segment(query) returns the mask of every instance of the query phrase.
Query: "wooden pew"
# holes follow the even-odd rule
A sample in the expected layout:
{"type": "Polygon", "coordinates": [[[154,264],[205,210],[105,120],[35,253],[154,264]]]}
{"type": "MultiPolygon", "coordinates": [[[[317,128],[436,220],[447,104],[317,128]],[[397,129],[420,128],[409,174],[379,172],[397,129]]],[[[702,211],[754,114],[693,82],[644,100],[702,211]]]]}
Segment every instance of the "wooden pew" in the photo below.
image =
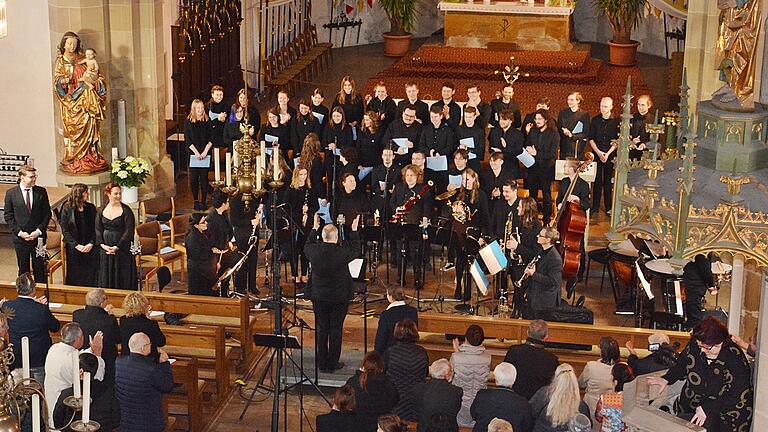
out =
{"type": "Polygon", "coordinates": [[[177,360],[173,363],[172,368],[175,383],[183,385],[183,393],[174,392],[165,396],[166,404],[183,404],[187,406],[187,415],[189,419],[189,432],[198,432],[202,431],[203,424],[202,411],[202,404],[200,391],[201,387],[198,377],[198,369],[197,360],[193,358],[188,360],[177,360]]]}
{"type": "MultiPolygon", "coordinates": [[[[610,336],[617,340],[620,348],[630,339],[637,348],[647,346],[647,337],[654,333],[660,332],[669,336],[671,343],[679,342],[683,347],[690,341],[690,333],[684,332],[628,327],[592,325],[548,322],[548,342],[589,345],[597,345],[603,336],[610,336]]],[[[486,338],[500,338],[521,341],[526,339],[530,320],[431,313],[419,314],[419,332],[463,335],[470,325],[475,324],[483,328],[486,338]]]]}

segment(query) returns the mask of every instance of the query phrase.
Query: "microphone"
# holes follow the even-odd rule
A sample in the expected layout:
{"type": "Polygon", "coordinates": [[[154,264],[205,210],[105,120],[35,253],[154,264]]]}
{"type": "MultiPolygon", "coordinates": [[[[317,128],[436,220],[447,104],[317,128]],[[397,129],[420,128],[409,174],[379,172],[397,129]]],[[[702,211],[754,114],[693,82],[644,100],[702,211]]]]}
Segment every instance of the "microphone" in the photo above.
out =
{"type": "Polygon", "coordinates": [[[336,224],[338,225],[339,233],[339,237],[342,242],[345,241],[345,218],[343,214],[338,214],[336,224]]]}
{"type": "Polygon", "coordinates": [[[427,217],[422,217],[421,224],[419,225],[421,228],[422,233],[422,237],[423,241],[428,239],[428,234],[427,229],[429,225],[429,218],[427,217]]]}
{"type": "Polygon", "coordinates": [[[37,257],[47,257],[47,253],[45,245],[42,237],[38,237],[37,240],[37,245],[35,249],[36,258],[37,257]]]}

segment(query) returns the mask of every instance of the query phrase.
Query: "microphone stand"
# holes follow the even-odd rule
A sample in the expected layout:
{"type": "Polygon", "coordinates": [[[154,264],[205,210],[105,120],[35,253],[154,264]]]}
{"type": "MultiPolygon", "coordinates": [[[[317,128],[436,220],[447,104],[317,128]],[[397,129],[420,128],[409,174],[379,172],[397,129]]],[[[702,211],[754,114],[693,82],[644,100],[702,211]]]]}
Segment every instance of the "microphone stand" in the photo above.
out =
{"type": "Polygon", "coordinates": [[[61,250],[52,256],[49,256],[45,245],[45,241],[40,237],[38,237],[39,240],[38,245],[35,249],[35,253],[36,257],[43,259],[44,264],[45,286],[45,290],[46,306],[50,311],[50,297],[49,274],[49,260],[59,254],[61,250]]]}
{"type": "MultiPolygon", "coordinates": [[[[387,232],[387,228],[389,221],[389,217],[386,212],[388,205],[388,200],[389,188],[388,179],[390,168],[394,169],[394,158],[391,167],[384,165],[385,171],[384,191],[382,196],[383,200],[383,204],[380,216],[381,232],[379,245],[376,246],[378,252],[378,246],[381,245],[383,251],[385,247],[385,243],[388,239],[387,232]]],[[[387,285],[389,284],[390,276],[389,262],[390,248],[387,247],[386,262],[386,277],[387,285]]],[[[378,268],[377,268],[373,279],[377,279],[377,274],[378,268]]]]}
{"type": "Polygon", "coordinates": [[[331,210],[332,220],[334,220],[337,216],[336,212],[337,208],[336,195],[337,167],[337,163],[336,154],[335,154],[338,149],[337,136],[334,139],[334,150],[330,153],[333,161],[332,172],[331,197],[332,197],[331,210]]]}

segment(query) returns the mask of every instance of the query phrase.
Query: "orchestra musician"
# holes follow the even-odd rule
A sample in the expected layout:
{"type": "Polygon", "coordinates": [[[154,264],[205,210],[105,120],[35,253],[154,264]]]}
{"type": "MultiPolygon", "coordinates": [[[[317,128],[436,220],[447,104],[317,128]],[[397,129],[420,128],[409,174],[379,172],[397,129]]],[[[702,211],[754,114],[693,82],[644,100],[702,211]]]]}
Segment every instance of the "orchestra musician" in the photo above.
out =
{"type": "Polygon", "coordinates": [[[482,235],[489,235],[490,225],[490,216],[488,198],[480,187],[479,177],[473,169],[467,168],[462,176],[462,189],[458,192],[456,200],[451,205],[454,218],[454,229],[461,229],[460,235],[465,233],[467,237],[456,238],[456,232],[452,240],[456,266],[456,287],[454,299],[468,301],[471,297],[471,283],[464,284],[463,277],[468,268],[468,262],[467,253],[473,250],[469,247],[473,242],[478,246],[484,246],[482,235]],[[463,222],[459,219],[464,218],[463,222]]]}
{"type": "Polygon", "coordinates": [[[307,235],[313,222],[313,216],[318,210],[318,198],[309,178],[309,171],[304,165],[299,165],[293,172],[287,199],[289,204],[294,231],[295,246],[291,260],[291,273],[295,283],[308,283],[307,273],[309,262],[304,252],[304,247],[307,235]],[[302,268],[298,269],[299,263],[302,268]]]}
{"type": "MultiPolygon", "coordinates": [[[[235,244],[240,252],[247,253],[251,241],[257,245],[259,238],[259,232],[258,227],[260,223],[262,214],[260,210],[264,207],[260,204],[260,198],[254,197],[250,206],[247,210],[240,194],[239,194],[230,199],[230,208],[229,212],[230,220],[233,229],[235,244]]],[[[254,250],[248,256],[244,264],[235,275],[234,279],[235,287],[238,293],[245,294],[249,293],[258,294],[259,292],[256,283],[256,271],[258,263],[258,253],[254,250]]]]}
{"type": "MultiPolygon", "coordinates": [[[[395,184],[399,182],[401,177],[400,172],[400,168],[395,164],[394,157],[394,151],[391,146],[385,145],[381,152],[382,163],[374,168],[371,173],[371,182],[369,202],[374,213],[378,212],[380,225],[384,230],[386,227],[386,223],[392,215],[392,208],[390,205],[390,200],[395,184]]],[[[390,254],[395,253],[395,241],[387,235],[388,249],[390,254]]],[[[383,243],[379,245],[380,250],[384,247],[383,243]]],[[[392,263],[392,260],[387,261],[392,263]]]]}
{"type": "MultiPolygon", "coordinates": [[[[278,172],[280,180],[283,182],[282,186],[267,194],[265,199],[267,206],[267,223],[272,233],[270,238],[263,249],[273,251],[273,243],[276,239],[280,248],[281,254],[286,257],[292,257],[294,244],[290,229],[290,211],[287,207],[288,202],[287,199],[292,172],[281,154],[278,159],[280,168],[278,172]]],[[[267,172],[272,174],[273,168],[274,158],[268,158],[267,172]]],[[[279,263],[277,263],[278,267],[272,270],[279,272],[279,263]]],[[[273,155],[278,150],[273,146],[273,155]]],[[[271,259],[268,255],[266,259],[271,259]]]]}
{"type": "MultiPolygon", "coordinates": [[[[411,159],[411,163],[417,166],[421,171],[421,175],[418,182],[421,183],[427,183],[430,181],[432,181],[434,185],[438,185],[442,180],[435,171],[431,169],[426,167],[426,152],[422,149],[418,149],[413,152],[411,159]]],[[[432,187],[433,191],[434,191],[437,186],[432,187]]]]}
{"type": "MultiPolygon", "coordinates": [[[[514,280],[518,280],[522,274],[526,264],[531,262],[539,252],[538,236],[543,226],[539,220],[539,215],[537,202],[531,197],[520,200],[517,207],[517,213],[519,220],[519,235],[507,240],[506,246],[508,251],[513,252],[520,257],[521,264],[514,260],[510,260],[508,273],[512,276],[514,280]]],[[[525,282],[521,288],[516,288],[514,294],[514,302],[516,315],[527,314],[527,308],[525,302],[525,292],[528,287],[529,283],[525,282]]]]}
{"type": "Polygon", "coordinates": [[[206,234],[208,217],[205,213],[200,212],[189,215],[189,230],[185,240],[185,244],[187,248],[188,290],[189,294],[196,295],[214,296],[216,293],[213,289],[217,279],[217,271],[216,266],[217,258],[209,238],[206,234]]]}
{"type": "MultiPolygon", "coordinates": [[[[229,201],[229,197],[222,190],[216,189],[212,195],[212,207],[207,214],[205,221],[207,224],[207,236],[215,256],[216,261],[219,265],[217,275],[220,276],[235,264],[238,258],[234,255],[230,254],[235,248],[232,242],[234,231],[230,221],[228,213],[230,208],[229,201]]],[[[226,295],[229,285],[229,280],[224,280],[221,285],[221,293],[222,297],[226,295]]]]}
{"type": "MultiPolygon", "coordinates": [[[[491,208],[491,223],[490,234],[495,239],[500,239],[502,247],[506,249],[505,242],[505,234],[514,236],[515,234],[519,235],[520,219],[518,212],[519,200],[517,194],[517,182],[513,179],[507,179],[501,187],[501,198],[491,208]],[[511,226],[507,226],[511,217],[511,226]],[[512,231],[507,232],[508,228],[512,231]]],[[[508,287],[508,278],[506,273],[500,280],[501,282],[500,289],[496,291],[497,298],[502,291],[506,292],[508,287]]],[[[508,263],[512,261],[509,253],[505,252],[508,259],[508,263]]],[[[481,179],[481,186],[484,184],[481,179]]]]}
{"type": "Polygon", "coordinates": [[[527,266],[523,273],[531,280],[527,292],[528,314],[534,319],[544,310],[559,306],[561,299],[561,286],[563,266],[563,262],[559,252],[553,247],[560,237],[556,227],[545,226],[539,233],[537,240],[540,247],[539,259],[536,263],[527,266]]]}
{"type": "MultiPolygon", "coordinates": [[[[361,214],[366,214],[370,212],[370,205],[362,189],[357,187],[357,176],[352,173],[343,173],[340,182],[341,188],[337,195],[337,203],[335,206],[335,217],[338,221],[338,215],[343,215],[346,227],[349,227],[354,220],[361,214]]],[[[343,232],[342,233],[342,241],[344,239],[343,232]]]]}
{"type": "MultiPolygon", "coordinates": [[[[567,192],[571,183],[575,181],[575,185],[571,193],[565,200],[570,203],[576,203],[585,211],[591,208],[590,191],[590,185],[578,175],[577,169],[580,162],[572,158],[568,158],[564,166],[564,171],[565,177],[561,180],[558,192],[557,202],[558,206],[562,205],[565,193],[567,192]]],[[[577,276],[577,279],[567,281],[567,290],[569,297],[576,282],[581,280],[586,267],[586,253],[584,249],[584,240],[582,236],[580,243],[581,254],[580,255],[580,264],[577,276]]]]}
{"type": "MultiPolygon", "coordinates": [[[[411,208],[406,210],[404,206],[409,199],[416,197],[423,190],[425,185],[418,182],[421,175],[420,168],[410,163],[401,170],[403,182],[396,184],[390,199],[391,207],[402,214],[401,224],[415,226],[421,223],[423,218],[432,219],[433,199],[432,193],[428,188],[418,201],[411,208]]],[[[404,250],[406,253],[405,260],[411,260],[414,268],[414,274],[417,278],[420,273],[422,260],[418,258],[423,256],[422,241],[411,241],[401,238],[395,243],[402,248],[397,250],[404,250]]],[[[423,281],[416,280],[416,285],[418,288],[423,281]]],[[[396,255],[396,262],[402,257],[396,255]]],[[[404,266],[406,263],[398,263],[404,266]]]]}
{"type": "Polygon", "coordinates": [[[708,290],[716,293],[716,286],[712,272],[711,266],[711,262],[706,255],[701,254],[697,254],[694,259],[686,264],[683,269],[683,281],[685,285],[685,293],[686,295],[684,304],[686,320],[686,327],[692,329],[701,321],[705,318],[702,309],[702,302],[704,297],[708,290]]]}
{"type": "Polygon", "coordinates": [[[551,184],[554,178],[554,169],[560,137],[556,129],[555,122],[548,110],[538,109],[534,117],[535,127],[531,128],[526,143],[526,151],[535,158],[535,164],[528,169],[527,185],[531,197],[536,198],[540,190],[543,198],[543,215],[544,225],[548,224],[551,217],[552,211],[551,184]]]}

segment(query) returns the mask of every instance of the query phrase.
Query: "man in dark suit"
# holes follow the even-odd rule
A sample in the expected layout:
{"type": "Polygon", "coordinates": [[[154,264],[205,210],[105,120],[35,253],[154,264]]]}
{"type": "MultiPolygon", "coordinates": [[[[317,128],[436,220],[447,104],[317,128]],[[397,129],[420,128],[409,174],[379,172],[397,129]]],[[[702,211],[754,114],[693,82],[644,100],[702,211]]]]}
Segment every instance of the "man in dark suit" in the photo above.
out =
{"type": "Polygon", "coordinates": [[[90,337],[94,337],[99,330],[103,335],[103,346],[101,356],[105,363],[105,382],[114,383],[115,360],[118,354],[117,348],[120,343],[120,330],[116,318],[111,314],[113,306],[107,303],[107,298],[103,289],[93,289],[88,292],[85,297],[86,307],[73,312],[73,321],[79,324],[85,335],[82,349],[87,349],[90,345],[90,337]]]}
{"type": "Polygon", "coordinates": [[[450,420],[450,428],[441,430],[458,430],[457,415],[462,406],[463,389],[450,383],[453,377],[453,372],[451,364],[448,359],[438,359],[430,365],[429,372],[432,379],[426,383],[420,383],[414,387],[414,399],[419,418],[417,432],[422,432],[430,429],[430,419],[436,415],[443,415],[450,420]]]}
{"type": "Polygon", "coordinates": [[[548,332],[548,327],[546,322],[542,320],[533,320],[529,325],[527,338],[525,344],[515,345],[510,347],[503,361],[512,364],[515,368],[526,372],[516,380],[512,388],[518,394],[527,399],[531,398],[538,389],[549,384],[558,365],[558,360],[557,356],[545,350],[545,342],[548,332]]]}
{"type": "Polygon", "coordinates": [[[517,377],[517,371],[514,366],[502,361],[494,370],[494,375],[496,387],[479,390],[470,409],[470,413],[475,421],[474,432],[482,432],[487,431],[489,422],[496,417],[507,421],[512,424],[514,432],[530,432],[535,424],[529,402],[522,396],[517,393],[512,389],[517,377]]]}
{"type": "Polygon", "coordinates": [[[418,325],[418,309],[405,303],[405,296],[402,287],[396,286],[389,286],[387,289],[387,298],[390,303],[386,310],[382,312],[378,322],[377,331],[375,339],[375,351],[382,355],[386,352],[387,348],[395,343],[394,336],[394,328],[397,323],[406,319],[410,319],[418,325]]]}
{"type": "Polygon", "coordinates": [[[339,244],[339,233],[337,228],[330,224],[323,227],[320,235],[320,216],[315,214],[313,227],[308,236],[305,252],[311,266],[311,280],[305,291],[305,295],[312,300],[316,323],[317,365],[320,370],[331,372],[342,368],[344,364],[340,362],[343,325],[349,302],[354,296],[353,282],[348,267],[349,263],[357,257],[360,249],[358,233],[359,215],[352,223],[346,244],[339,244]],[[322,242],[318,241],[322,236],[322,242]]]}
{"type": "Polygon", "coordinates": [[[7,191],[4,203],[4,215],[6,223],[10,226],[19,269],[18,275],[30,272],[30,259],[35,281],[42,283],[46,281],[45,260],[36,256],[35,248],[46,241],[46,229],[51,216],[51,210],[46,189],[35,185],[37,177],[36,169],[28,165],[22,165],[19,170],[19,186],[7,191]]]}
{"type": "Polygon", "coordinates": [[[527,291],[528,299],[528,312],[534,319],[540,311],[560,306],[563,263],[560,254],[553,246],[559,239],[559,233],[555,227],[546,226],[540,231],[537,241],[541,249],[538,262],[526,268],[525,273],[530,279],[530,284],[527,291]]]}
{"type": "Polygon", "coordinates": [[[119,402],[121,413],[121,420],[118,431],[123,432],[133,431],[160,432],[165,429],[165,418],[163,414],[162,403],[163,394],[170,393],[174,387],[174,381],[171,367],[167,353],[159,349],[159,363],[151,358],[152,344],[146,334],[139,332],[131,336],[128,343],[130,351],[130,356],[121,356],[116,362],[115,394],[119,402]]]}
{"type": "Polygon", "coordinates": [[[15,357],[13,367],[22,368],[21,338],[29,337],[29,352],[31,376],[43,382],[45,361],[48,351],[52,345],[52,340],[49,333],[58,331],[61,326],[46,305],[48,299],[36,297],[35,284],[30,273],[24,273],[16,278],[17,298],[5,302],[2,306],[3,312],[12,315],[9,321],[9,331],[15,357]]]}

